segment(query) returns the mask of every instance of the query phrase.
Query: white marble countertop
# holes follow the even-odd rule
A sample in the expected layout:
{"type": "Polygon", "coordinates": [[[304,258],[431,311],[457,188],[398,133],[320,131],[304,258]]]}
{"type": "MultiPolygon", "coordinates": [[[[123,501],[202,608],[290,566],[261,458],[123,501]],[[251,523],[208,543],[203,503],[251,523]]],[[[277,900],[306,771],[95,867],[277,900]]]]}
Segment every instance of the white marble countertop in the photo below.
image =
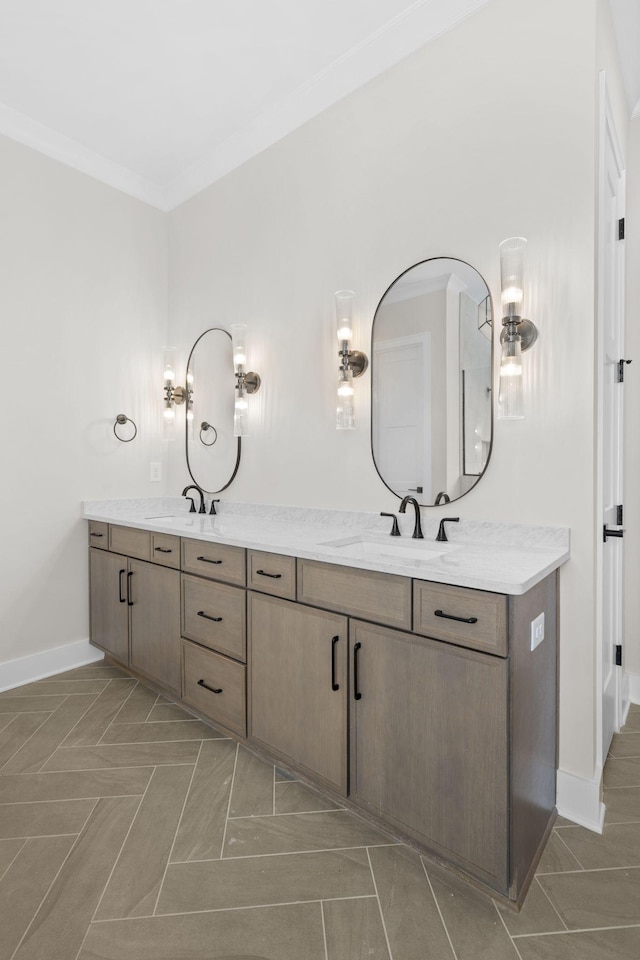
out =
{"type": "MultiPolygon", "coordinates": [[[[569,528],[466,520],[447,524],[448,543],[436,543],[435,538],[440,518],[431,519],[422,514],[423,541],[411,538],[414,521],[413,508],[399,518],[402,537],[389,537],[391,520],[378,514],[264,505],[221,501],[216,516],[188,513],[188,502],[182,496],[151,499],[84,501],[83,516],[89,519],[203,540],[443,583],[515,595],[523,594],[569,558],[570,537],[569,528]]],[[[454,505],[449,512],[455,517],[454,505]]]]}

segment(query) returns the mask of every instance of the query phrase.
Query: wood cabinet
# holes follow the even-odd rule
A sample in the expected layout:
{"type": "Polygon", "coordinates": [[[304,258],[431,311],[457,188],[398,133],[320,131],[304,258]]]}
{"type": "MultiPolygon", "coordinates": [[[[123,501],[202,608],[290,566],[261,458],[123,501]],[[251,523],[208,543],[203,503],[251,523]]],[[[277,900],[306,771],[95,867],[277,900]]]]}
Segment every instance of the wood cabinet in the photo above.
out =
{"type": "Polygon", "coordinates": [[[508,882],[509,793],[508,788],[508,660],[354,620],[350,625],[353,696],[351,718],[351,798],[443,857],[455,863],[506,894],[508,882]]]}
{"type": "Polygon", "coordinates": [[[346,795],[347,787],[347,619],[343,617],[256,593],[248,593],[250,682],[249,737],[284,760],[292,763],[346,795]]]}
{"type": "Polygon", "coordinates": [[[90,549],[90,619],[91,641],[124,665],[129,666],[179,696],[180,688],[180,573],[174,570],[114,553],[90,549]]]}
{"type": "Polygon", "coordinates": [[[129,560],[130,666],[151,679],[161,684],[179,696],[181,687],[180,674],[180,572],[138,560],[129,560]]]}
{"type": "Polygon", "coordinates": [[[89,550],[90,570],[90,634],[91,642],[103,649],[106,653],[124,665],[128,665],[129,657],[129,615],[126,596],[126,576],[128,569],[128,558],[107,551],[101,546],[89,550]]]}
{"type": "Polygon", "coordinates": [[[556,574],[551,574],[522,596],[510,596],[232,546],[91,521],[91,639],[110,656],[172,693],[200,714],[343,801],[498,894],[518,903],[523,899],[555,816],[557,687],[556,574]],[[533,652],[530,647],[530,621],[545,612],[545,639],[533,652]]]}

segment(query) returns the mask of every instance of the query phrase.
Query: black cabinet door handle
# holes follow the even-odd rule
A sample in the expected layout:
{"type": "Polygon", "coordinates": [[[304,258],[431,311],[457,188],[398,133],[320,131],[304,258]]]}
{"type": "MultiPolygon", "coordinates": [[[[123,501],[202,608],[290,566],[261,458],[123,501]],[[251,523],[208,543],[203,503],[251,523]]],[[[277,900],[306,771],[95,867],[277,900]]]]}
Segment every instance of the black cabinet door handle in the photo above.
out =
{"type": "Polygon", "coordinates": [[[354,658],[353,662],[354,678],[354,699],[359,701],[362,697],[362,694],[359,690],[358,667],[359,658],[358,653],[362,645],[360,642],[354,643],[354,652],[353,654],[354,658]]]}
{"type": "Polygon", "coordinates": [[[215,617],[207,614],[203,611],[198,611],[197,616],[216,622],[222,622],[223,618],[221,617],[215,617]]]}
{"type": "Polygon", "coordinates": [[[472,617],[466,618],[448,614],[445,613],[441,610],[435,610],[434,615],[438,617],[454,620],[460,622],[472,624],[476,623],[478,618],[476,617],[472,617]]]}
{"type": "Polygon", "coordinates": [[[332,638],[331,657],[332,690],[336,691],[340,689],[339,685],[336,681],[336,647],[339,640],[339,636],[335,636],[332,638]]]}
{"type": "Polygon", "coordinates": [[[91,532],[90,535],[92,537],[101,538],[105,535],[103,533],[93,532],[91,532]]]}
{"type": "Polygon", "coordinates": [[[156,552],[160,552],[165,554],[169,554],[173,552],[172,549],[168,548],[156,547],[154,548],[156,552]]]}
{"type": "Polygon", "coordinates": [[[131,588],[131,579],[133,575],[133,571],[129,571],[127,574],[127,602],[128,606],[132,606],[135,604],[131,598],[132,593],[131,588]]]}
{"type": "Polygon", "coordinates": [[[270,573],[261,569],[256,570],[256,574],[261,576],[270,577],[268,578],[278,579],[282,577],[282,574],[278,573],[274,574],[275,573],[270,573]]]}
{"type": "Polygon", "coordinates": [[[214,688],[208,685],[203,679],[199,679],[197,682],[199,686],[201,686],[215,694],[220,694],[223,692],[222,688],[214,688]]]}
{"type": "Polygon", "coordinates": [[[125,569],[119,569],[119,603],[126,603],[126,597],[123,596],[123,583],[122,578],[126,571],[125,569]]]}
{"type": "Polygon", "coordinates": [[[203,556],[199,556],[196,560],[218,565],[223,563],[223,561],[221,560],[213,560],[203,556]]]}

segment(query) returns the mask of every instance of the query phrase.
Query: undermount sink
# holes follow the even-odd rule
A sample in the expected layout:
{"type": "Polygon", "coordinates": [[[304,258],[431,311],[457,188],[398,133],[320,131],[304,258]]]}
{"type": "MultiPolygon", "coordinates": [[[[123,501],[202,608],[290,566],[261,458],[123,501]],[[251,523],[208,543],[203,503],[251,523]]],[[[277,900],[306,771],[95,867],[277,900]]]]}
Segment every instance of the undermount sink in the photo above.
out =
{"type": "Polygon", "coordinates": [[[343,556],[359,559],[382,560],[407,564],[429,563],[445,554],[449,545],[421,540],[400,542],[396,539],[370,536],[356,536],[348,538],[325,542],[318,545],[337,549],[343,556]]]}

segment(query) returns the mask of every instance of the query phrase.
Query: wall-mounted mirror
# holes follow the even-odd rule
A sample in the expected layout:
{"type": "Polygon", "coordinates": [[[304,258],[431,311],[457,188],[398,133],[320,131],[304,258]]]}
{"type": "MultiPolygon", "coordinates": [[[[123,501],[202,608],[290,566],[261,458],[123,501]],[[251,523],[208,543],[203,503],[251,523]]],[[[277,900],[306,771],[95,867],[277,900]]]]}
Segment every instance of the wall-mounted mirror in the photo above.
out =
{"type": "Polygon", "coordinates": [[[187,387],[189,391],[187,403],[186,446],[187,467],[193,481],[207,493],[217,493],[227,488],[233,480],[239,467],[241,452],[241,439],[234,437],[234,413],[235,383],[231,335],[223,328],[212,328],[205,331],[194,343],[187,362],[187,387]]]}
{"type": "Polygon", "coordinates": [[[451,258],[433,258],[410,267],[391,284],[378,304],[373,323],[371,359],[372,409],[372,454],[380,478],[397,496],[414,495],[422,506],[458,499],[474,487],[486,469],[492,445],[492,304],[489,290],[482,276],[469,263],[451,258]]]}

